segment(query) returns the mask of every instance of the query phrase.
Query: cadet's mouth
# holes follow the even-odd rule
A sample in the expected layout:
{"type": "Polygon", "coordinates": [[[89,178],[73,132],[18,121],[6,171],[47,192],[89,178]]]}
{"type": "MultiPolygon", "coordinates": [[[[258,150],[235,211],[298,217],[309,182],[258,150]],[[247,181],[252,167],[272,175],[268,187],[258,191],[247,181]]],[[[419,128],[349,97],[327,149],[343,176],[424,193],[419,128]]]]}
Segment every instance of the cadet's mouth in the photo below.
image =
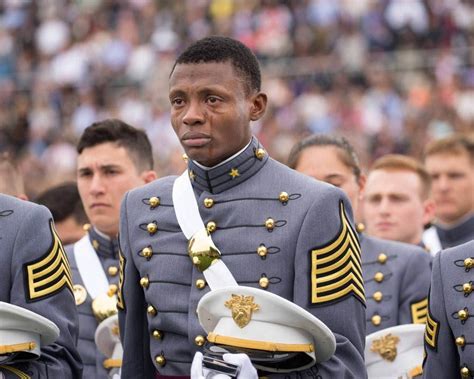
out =
{"type": "Polygon", "coordinates": [[[208,135],[203,133],[197,132],[187,132],[181,137],[181,141],[184,146],[191,147],[199,147],[203,146],[207,144],[211,141],[211,137],[208,135]]]}

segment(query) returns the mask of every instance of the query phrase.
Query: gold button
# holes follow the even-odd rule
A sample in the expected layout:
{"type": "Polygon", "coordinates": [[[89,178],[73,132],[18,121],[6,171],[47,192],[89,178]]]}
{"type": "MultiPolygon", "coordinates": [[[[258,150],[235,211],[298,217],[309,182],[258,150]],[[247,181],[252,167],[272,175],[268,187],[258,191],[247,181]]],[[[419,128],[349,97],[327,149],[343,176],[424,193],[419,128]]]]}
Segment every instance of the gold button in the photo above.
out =
{"type": "Polygon", "coordinates": [[[472,377],[470,375],[470,371],[468,367],[465,366],[460,369],[460,373],[462,378],[468,378],[472,377]]]}
{"type": "Polygon", "coordinates": [[[155,225],[157,224],[153,222],[148,224],[147,225],[147,231],[151,234],[155,234],[158,229],[157,225],[155,225]]]}
{"type": "Polygon", "coordinates": [[[260,245],[257,250],[257,254],[261,257],[265,257],[266,256],[268,252],[267,248],[264,245],[260,245]]]}
{"type": "Polygon", "coordinates": [[[470,258],[466,258],[464,261],[464,264],[465,268],[469,269],[473,267],[474,265],[474,259],[470,258]]]}
{"type": "Polygon", "coordinates": [[[462,347],[465,345],[465,338],[462,336],[456,338],[455,342],[457,346],[462,347]]]}
{"type": "Polygon", "coordinates": [[[145,259],[150,259],[152,257],[153,253],[152,248],[150,247],[146,247],[142,249],[142,253],[143,257],[147,258],[145,259]]]}
{"type": "Polygon", "coordinates": [[[374,326],[379,326],[381,323],[381,316],[377,315],[373,315],[375,316],[372,316],[371,321],[374,326]]]}
{"type": "Polygon", "coordinates": [[[90,230],[91,226],[91,224],[89,223],[87,223],[83,225],[83,229],[86,233],[87,232],[90,230]]]}
{"type": "Polygon", "coordinates": [[[199,258],[200,257],[194,256],[192,259],[193,264],[196,265],[200,265],[201,261],[199,258]]]}
{"type": "Polygon", "coordinates": [[[189,158],[188,158],[187,154],[184,153],[182,156],[182,159],[186,162],[187,162],[189,158]]]}
{"type": "Polygon", "coordinates": [[[199,335],[195,337],[195,344],[198,346],[203,346],[205,342],[205,338],[201,335],[199,335]]]}
{"type": "Polygon", "coordinates": [[[262,277],[259,279],[259,283],[260,287],[264,288],[268,288],[269,284],[269,279],[266,277],[262,277]]]}
{"type": "Polygon", "coordinates": [[[384,274],[381,272],[377,272],[374,276],[374,280],[379,283],[383,281],[384,279],[384,274]]]}
{"type": "Polygon", "coordinates": [[[207,230],[209,233],[213,233],[216,230],[217,226],[215,222],[213,221],[209,221],[207,224],[207,230]]]}
{"type": "Polygon", "coordinates": [[[118,267],[114,266],[110,266],[109,268],[108,266],[108,274],[111,276],[116,276],[118,273],[118,267]]]}
{"type": "Polygon", "coordinates": [[[255,151],[255,155],[257,159],[262,160],[265,156],[265,150],[261,148],[260,148],[255,151]]]}
{"type": "Polygon", "coordinates": [[[377,261],[381,264],[385,264],[388,258],[386,254],[382,253],[378,255],[377,261]]]}
{"type": "Polygon", "coordinates": [[[458,311],[458,315],[460,320],[465,321],[469,316],[469,315],[468,311],[467,311],[463,309],[458,311]]]}
{"type": "Polygon", "coordinates": [[[284,203],[288,202],[289,198],[289,196],[287,192],[281,192],[279,195],[279,201],[283,203],[284,203]]]}
{"type": "Polygon", "coordinates": [[[211,208],[214,204],[214,200],[210,198],[205,198],[204,200],[204,204],[206,208],[211,208]]]}
{"type": "Polygon", "coordinates": [[[118,292],[118,286],[115,284],[110,284],[108,289],[108,293],[107,291],[109,297],[113,296],[114,295],[118,292]]]}
{"type": "Polygon", "coordinates": [[[463,290],[465,294],[469,294],[471,293],[473,289],[472,288],[472,284],[470,283],[464,283],[463,286],[463,290]]]}
{"type": "Polygon", "coordinates": [[[160,198],[154,196],[149,198],[149,203],[151,208],[154,208],[160,205],[160,198]]]}
{"type": "Polygon", "coordinates": [[[365,230],[365,225],[362,223],[357,223],[356,226],[356,231],[360,233],[364,232],[365,230]]]}
{"type": "Polygon", "coordinates": [[[206,281],[202,279],[197,279],[195,283],[196,287],[199,289],[203,289],[206,285],[206,281]]]}
{"type": "Polygon", "coordinates": [[[151,316],[156,316],[157,312],[157,310],[151,305],[150,304],[147,308],[147,313],[151,316]]]}
{"type": "Polygon", "coordinates": [[[265,227],[270,231],[274,229],[275,225],[275,223],[273,219],[272,218],[268,218],[265,222],[265,227]]]}
{"type": "Polygon", "coordinates": [[[158,340],[161,340],[163,336],[163,333],[160,331],[155,329],[152,333],[153,337],[154,338],[158,340]]]}
{"type": "Polygon", "coordinates": [[[164,356],[163,355],[159,355],[155,357],[155,360],[158,365],[162,367],[166,364],[166,360],[164,356]]]}
{"type": "Polygon", "coordinates": [[[98,250],[100,245],[98,241],[94,239],[92,242],[93,248],[96,250],[98,250]]]}
{"type": "Polygon", "coordinates": [[[140,280],[140,284],[143,288],[147,289],[149,286],[149,278],[147,277],[142,277],[140,280]]]}
{"type": "Polygon", "coordinates": [[[383,297],[383,296],[382,292],[378,291],[373,294],[373,299],[377,302],[378,302],[382,301],[383,297]]]}

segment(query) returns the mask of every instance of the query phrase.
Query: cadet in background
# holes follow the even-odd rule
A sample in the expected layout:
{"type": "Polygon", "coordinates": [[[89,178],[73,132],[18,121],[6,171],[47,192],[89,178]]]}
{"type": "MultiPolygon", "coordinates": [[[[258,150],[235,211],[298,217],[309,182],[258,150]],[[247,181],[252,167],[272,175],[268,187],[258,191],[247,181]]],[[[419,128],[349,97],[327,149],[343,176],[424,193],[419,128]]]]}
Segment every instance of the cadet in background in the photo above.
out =
{"type": "MultiPolygon", "coordinates": [[[[362,254],[362,265],[367,303],[366,333],[369,334],[385,328],[397,325],[411,323],[425,323],[427,314],[427,298],[431,272],[429,255],[419,247],[413,245],[386,240],[368,236],[363,233],[363,226],[360,222],[357,227],[361,244],[362,254]]],[[[345,138],[327,135],[313,135],[302,140],[294,146],[289,156],[288,165],[298,171],[317,179],[331,184],[344,190],[348,196],[356,214],[359,207],[366,180],[365,176],[361,171],[358,158],[353,148],[345,138]]]]}
{"type": "Polygon", "coordinates": [[[429,224],[434,217],[435,207],[434,203],[430,196],[431,179],[422,163],[411,157],[397,154],[390,154],[377,159],[372,165],[368,175],[364,191],[363,204],[363,216],[367,234],[375,237],[418,245],[434,250],[439,251],[439,243],[435,246],[425,246],[422,239],[425,226],[429,224]]]}
{"type": "Polygon", "coordinates": [[[423,367],[424,378],[472,378],[474,374],[474,330],[472,317],[474,312],[473,301],[474,239],[466,243],[439,252],[433,260],[433,270],[429,302],[429,313],[425,333],[425,348],[426,356],[423,367]]]}
{"type": "Polygon", "coordinates": [[[434,225],[439,239],[443,248],[451,247],[474,239],[474,135],[456,134],[445,138],[433,141],[425,148],[424,161],[432,180],[432,195],[436,208],[434,225]]]}
{"type": "Polygon", "coordinates": [[[75,299],[79,315],[79,333],[78,348],[84,363],[84,378],[107,378],[109,369],[117,369],[118,361],[109,360],[97,350],[94,340],[94,335],[99,322],[116,313],[116,295],[118,282],[119,264],[118,260],[119,254],[118,237],[121,200],[126,191],[154,180],[157,176],[153,170],[153,161],[151,145],[145,133],[119,120],[107,119],[93,124],[85,129],[78,143],[77,184],[84,209],[90,222],[87,235],[73,245],[68,245],[66,249],[71,265],[73,275],[75,299]]]}
{"type": "Polygon", "coordinates": [[[88,221],[87,217],[84,210],[76,183],[71,182],[58,185],[50,188],[43,192],[36,198],[35,202],[45,206],[51,211],[55,223],[56,229],[64,245],[66,245],[74,243],[83,237],[85,232],[84,228],[88,221]]]}

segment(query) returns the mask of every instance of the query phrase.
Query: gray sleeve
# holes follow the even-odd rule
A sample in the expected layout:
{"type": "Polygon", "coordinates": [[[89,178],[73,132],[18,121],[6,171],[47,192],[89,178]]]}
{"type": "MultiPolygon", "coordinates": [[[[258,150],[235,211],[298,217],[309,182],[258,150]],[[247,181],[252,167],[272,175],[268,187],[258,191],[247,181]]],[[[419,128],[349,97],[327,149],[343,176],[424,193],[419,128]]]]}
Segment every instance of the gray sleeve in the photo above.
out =
{"type": "Polygon", "coordinates": [[[366,324],[365,317],[365,298],[361,267],[360,248],[357,235],[353,226],[351,206],[344,194],[339,189],[332,189],[311,206],[302,225],[298,240],[295,265],[295,274],[294,297],[296,303],[309,311],[326,324],[334,334],[336,339],[336,352],[330,360],[315,365],[312,369],[297,373],[290,377],[317,378],[366,378],[366,371],[364,361],[365,333],[366,324]],[[326,268],[333,264],[336,268],[329,273],[326,268]],[[317,284],[316,279],[323,279],[327,284],[317,284]],[[329,275],[336,279],[331,280],[329,275]]]}
{"type": "Polygon", "coordinates": [[[155,369],[150,357],[149,344],[148,322],[146,316],[146,305],[142,288],[139,284],[140,278],[132,257],[132,252],[129,240],[127,206],[128,192],[123,199],[121,211],[120,240],[120,265],[119,296],[118,300],[120,336],[124,352],[123,356],[121,373],[123,378],[150,378],[154,377],[155,369]]]}
{"type": "Polygon", "coordinates": [[[77,339],[77,316],[74,298],[72,291],[72,281],[69,265],[61,243],[55,233],[51,214],[44,206],[28,206],[23,210],[19,208],[18,212],[23,212],[18,219],[21,223],[12,227],[8,232],[14,234],[13,253],[11,264],[11,282],[10,303],[27,309],[37,313],[52,321],[59,327],[60,335],[56,342],[41,349],[41,356],[39,360],[26,363],[13,364],[0,368],[7,378],[18,377],[23,373],[33,378],[80,378],[82,374],[82,363],[75,347],[77,339]],[[40,264],[45,261],[46,274],[40,278],[28,273],[28,266],[33,263],[40,264]],[[55,254],[60,260],[58,265],[46,264],[51,254],[55,254]],[[44,283],[41,287],[41,291],[34,285],[40,281],[44,283]]]}
{"type": "Polygon", "coordinates": [[[433,262],[433,269],[429,299],[429,311],[427,325],[425,332],[425,349],[426,357],[423,363],[423,378],[459,378],[459,357],[450,326],[449,326],[445,308],[445,301],[443,287],[443,278],[441,272],[441,254],[439,251],[433,262]]]}
{"type": "Polygon", "coordinates": [[[409,263],[405,266],[406,270],[403,276],[401,285],[400,294],[399,317],[398,324],[418,323],[425,323],[427,315],[427,298],[429,290],[431,275],[431,258],[429,254],[421,250],[415,249],[409,254],[409,263]]]}

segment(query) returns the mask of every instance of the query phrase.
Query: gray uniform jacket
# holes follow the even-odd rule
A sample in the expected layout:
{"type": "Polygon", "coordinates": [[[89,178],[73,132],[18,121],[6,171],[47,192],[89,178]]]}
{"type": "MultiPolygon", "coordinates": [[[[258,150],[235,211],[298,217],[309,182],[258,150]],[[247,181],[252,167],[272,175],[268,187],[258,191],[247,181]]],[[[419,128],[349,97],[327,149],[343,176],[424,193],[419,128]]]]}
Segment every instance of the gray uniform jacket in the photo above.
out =
{"type": "MultiPolygon", "coordinates": [[[[84,368],[84,378],[90,379],[99,378],[108,378],[108,370],[105,369],[103,364],[106,357],[98,351],[94,339],[95,332],[97,328],[98,323],[92,311],[92,299],[88,293],[85,299],[76,296],[76,302],[79,320],[79,337],[77,346],[83,362],[84,368]]],[[[92,227],[88,232],[90,241],[96,251],[110,284],[118,285],[118,239],[110,240],[102,236],[92,227]]],[[[86,291],[84,284],[78,269],[74,254],[74,245],[67,245],[66,250],[71,266],[74,286],[78,294],[77,287],[80,286],[82,291],[86,291]]]]}
{"type": "Polygon", "coordinates": [[[474,378],[474,306],[472,288],[474,281],[474,240],[459,246],[441,251],[435,257],[433,263],[433,270],[429,300],[429,312],[425,336],[425,344],[426,358],[424,362],[423,373],[425,378],[474,378]]]}
{"type": "Polygon", "coordinates": [[[474,239],[474,213],[471,216],[459,224],[450,228],[445,228],[435,224],[435,227],[443,249],[456,246],[472,240],[474,239]]]}
{"type": "Polygon", "coordinates": [[[54,322],[60,328],[60,336],[56,342],[41,349],[40,360],[10,365],[0,366],[0,371],[8,378],[80,378],[82,374],[82,364],[75,346],[77,335],[77,313],[75,309],[70,269],[61,243],[55,231],[51,213],[45,207],[0,194],[0,261],[0,301],[6,302],[25,308],[41,315],[54,322]],[[27,269],[35,263],[35,270],[27,269]]]}
{"type": "MultiPolygon", "coordinates": [[[[365,378],[366,374],[363,359],[365,339],[365,303],[358,240],[349,220],[352,216],[349,202],[340,190],[300,174],[269,158],[254,138],[251,144],[238,156],[219,166],[206,171],[190,161],[188,171],[191,178],[202,219],[212,233],[213,240],[222,253],[222,259],[233,274],[239,285],[264,288],[305,308],[325,323],[336,336],[337,350],[333,358],[300,374],[286,375],[281,377],[315,378],[365,378]],[[326,258],[324,266],[319,257],[326,258]]],[[[118,303],[121,335],[124,352],[122,375],[127,378],[150,378],[156,370],[162,375],[189,375],[191,362],[196,351],[200,350],[205,334],[196,317],[196,308],[200,298],[210,289],[203,285],[203,275],[193,265],[187,254],[187,241],[178,224],[172,202],[172,188],[175,177],[166,177],[128,193],[122,204],[120,241],[121,249],[121,280],[118,303]]]]}
{"type": "Polygon", "coordinates": [[[431,255],[417,246],[399,242],[384,240],[360,234],[363,271],[367,304],[367,322],[366,333],[369,334],[393,326],[410,323],[425,323],[427,316],[428,296],[431,274],[431,255]]]}

